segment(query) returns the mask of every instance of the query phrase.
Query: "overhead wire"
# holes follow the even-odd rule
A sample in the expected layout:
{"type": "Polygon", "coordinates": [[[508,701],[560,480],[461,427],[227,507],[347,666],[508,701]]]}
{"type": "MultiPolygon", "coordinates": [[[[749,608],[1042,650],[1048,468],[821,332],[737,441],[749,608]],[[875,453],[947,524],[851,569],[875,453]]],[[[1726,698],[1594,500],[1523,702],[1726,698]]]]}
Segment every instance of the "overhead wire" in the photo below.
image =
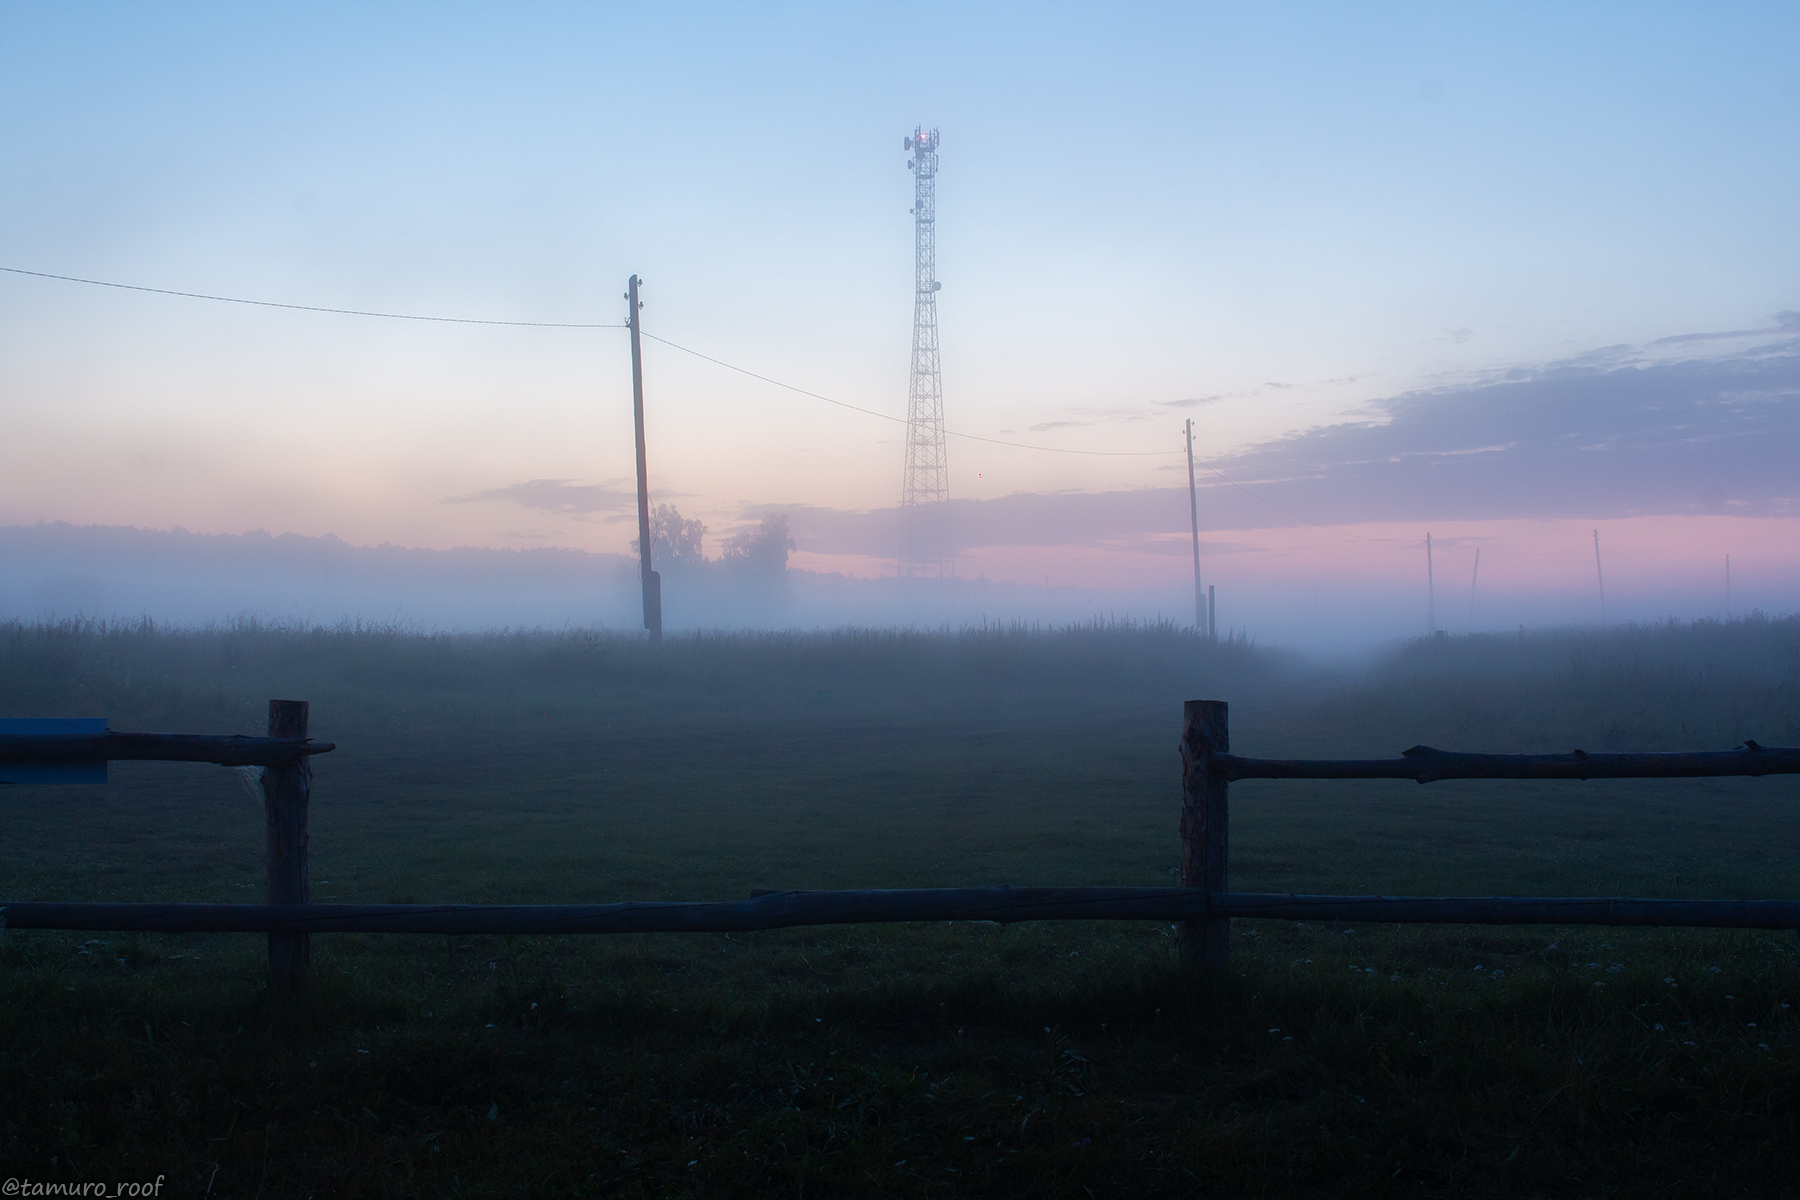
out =
{"type": "MultiPolygon", "coordinates": [[[[747,369],[681,345],[647,332],[642,332],[641,336],[754,379],[843,408],[897,423],[904,423],[902,418],[847,403],[747,369]]],[[[1392,544],[1411,544],[1398,539],[1374,538],[1312,521],[1257,494],[1216,468],[1197,459],[1196,463],[1226,483],[1261,503],[1306,525],[1360,540],[1392,544]]],[[[1055,453],[1108,456],[1164,456],[1185,454],[1184,450],[1154,451],[1103,451],[1068,449],[1018,443],[950,430],[946,430],[946,435],[1000,446],[1055,453]]]]}
{"type": "MultiPolygon", "coordinates": [[[[539,328],[590,329],[629,329],[626,323],[540,322],[406,314],[267,301],[129,284],[2,266],[0,272],[146,293],[290,310],[429,322],[539,328]]],[[[749,377],[843,408],[902,424],[905,419],[845,402],[757,373],[649,333],[641,334],[645,337],[749,377]]],[[[1026,444],[947,430],[948,436],[1016,448],[1053,453],[1106,456],[1167,456],[1182,451],[1103,451],[1070,449],[1026,444]]]]}
{"type": "MultiPolygon", "coordinates": [[[[749,370],[651,334],[644,331],[642,336],[733,371],[787,390],[861,413],[897,423],[906,423],[903,418],[853,405],[749,370]]],[[[1015,448],[1052,453],[1101,456],[1164,456],[1182,454],[1180,450],[1158,451],[1106,451],[1069,449],[1013,442],[946,429],[946,435],[962,439],[1015,448]]]]}
{"type": "Polygon", "coordinates": [[[542,328],[593,329],[628,328],[624,323],[603,324],[593,323],[541,322],[468,318],[392,313],[266,301],[113,282],[0,266],[0,271],[15,274],[124,290],[245,305],[312,312],[426,322],[542,328]]]}
{"type": "Polygon", "coordinates": [[[1233,480],[1215,467],[1196,459],[1195,464],[1217,476],[1226,483],[1263,504],[1308,526],[1364,541],[1397,545],[1410,545],[1414,543],[1401,539],[1379,538],[1354,533],[1344,529],[1315,522],[1261,496],[1233,480]]]}
{"type": "MultiPolygon", "coordinates": [[[[627,323],[543,322],[394,313],[261,300],[113,282],[0,265],[0,272],[107,288],[276,309],[410,321],[508,327],[568,329],[629,329],[627,323]]],[[[903,418],[845,402],[759,373],[641,330],[643,337],[750,378],[851,411],[897,423],[906,423],[903,418]]],[[[1164,457],[1183,454],[1183,450],[1153,451],[1111,451],[1062,448],[1016,442],[946,429],[946,435],[974,442],[1039,452],[1102,457],[1164,457]]],[[[1404,545],[1404,540],[1371,537],[1311,520],[1256,493],[1208,463],[1196,459],[1196,464],[1256,501],[1310,527],[1367,542],[1404,545]]]]}
{"type": "Polygon", "coordinates": [[[863,414],[898,423],[905,423],[903,419],[890,414],[864,408],[780,381],[681,345],[647,332],[640,331],[641,336],[725,368],[769,384],[843,408],[863,414]]]}

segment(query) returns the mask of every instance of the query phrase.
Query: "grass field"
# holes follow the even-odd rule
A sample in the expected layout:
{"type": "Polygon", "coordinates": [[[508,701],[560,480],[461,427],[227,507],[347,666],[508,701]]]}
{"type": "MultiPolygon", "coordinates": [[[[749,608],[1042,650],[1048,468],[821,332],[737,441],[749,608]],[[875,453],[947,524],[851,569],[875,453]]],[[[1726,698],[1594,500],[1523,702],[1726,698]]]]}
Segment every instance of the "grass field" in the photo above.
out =
{"type": "MultiPolygon", "coordinates": [[[[1149,924],[932,924],[606,938],[314,937],[314,986],[297,1004],[267,999],[259,937],[0,934],[0,1176],[114,1183],[167,1177],[165,1196],[831,1196],[1782,1195],[1800,1164],[1800,942],[1793,934],[1447,927],[1350,928],[1241,921],[1233,929],[1234,979],[1202,992],[1176,974],[1173,931],[1149,924]]],[[[1335,675],[1242,643],[1210,647],[1161,626],[682,638],[655,651],[627,638],[576,633],[427,637],[396,630],[159,629],[0,625],[0,716],[107,716],[116,729],[259,733],[268,697],[310,699],[314,734],[341,747],[316,763],[310,858],[314,900],[524,902],[742,898],[752,889],[1018,884],[1168,884],[1178,858],[1180,704],[1192,696],[1231,700],[1237,752],[1387,755],[1418,742],[1460,750],[1727,749],[1744,739],[1800,745],[1800,619],[1421,642],[1335,675]]],[[[1668,782],[1239,783],[1233,786],[1231,885],[1235,890],[1800,898],[1795,780],[1668,782]]],[[[260,900],[263,819],[235,773],[214,766],[121,763],[106,787],[0,789],[0,900],[260,900]]]]}

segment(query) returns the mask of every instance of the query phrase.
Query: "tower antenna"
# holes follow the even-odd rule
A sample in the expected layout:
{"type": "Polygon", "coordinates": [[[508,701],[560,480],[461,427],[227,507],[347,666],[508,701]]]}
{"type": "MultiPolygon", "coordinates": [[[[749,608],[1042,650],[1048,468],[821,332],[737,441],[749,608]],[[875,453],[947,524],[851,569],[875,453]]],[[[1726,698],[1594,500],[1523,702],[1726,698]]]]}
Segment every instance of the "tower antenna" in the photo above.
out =
{"type": "Polygon", "coordinates": [[[938,163],[939,133],[918,128],[903,144],[914,157],[907,163],[915,176],[915,299],[901,523],[900,576],[946,577],[952,573],[947,524],[948,468],[941,381],[936,294],[941,287],[935,273],[935,179],[938,163]]]}

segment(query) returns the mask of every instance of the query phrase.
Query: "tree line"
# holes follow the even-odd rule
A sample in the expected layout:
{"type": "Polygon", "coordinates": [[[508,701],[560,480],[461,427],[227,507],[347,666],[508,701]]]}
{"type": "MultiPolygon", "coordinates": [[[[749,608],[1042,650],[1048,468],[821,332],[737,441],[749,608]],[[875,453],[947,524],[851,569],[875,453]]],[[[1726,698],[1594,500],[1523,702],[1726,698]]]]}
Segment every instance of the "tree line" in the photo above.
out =
{"type": "MultiPolygon", "coordinates": [[[[675,505],[660,504],[653,507],[650,518],[651,561],[658,571],[682,572],[708,570],[721,571],[748,579],[773,580],[781,578],[787,567],[788,554],[795,548],[786,514],[765,515],[757,527],[733,533],[725,538],[720,558],[706,559],[703,545],[708,529],[700,520],[683,518],[675,505]]],[[[635,538],[630,545],[633,553],[639,553],[639,541],[635,538]]]]}

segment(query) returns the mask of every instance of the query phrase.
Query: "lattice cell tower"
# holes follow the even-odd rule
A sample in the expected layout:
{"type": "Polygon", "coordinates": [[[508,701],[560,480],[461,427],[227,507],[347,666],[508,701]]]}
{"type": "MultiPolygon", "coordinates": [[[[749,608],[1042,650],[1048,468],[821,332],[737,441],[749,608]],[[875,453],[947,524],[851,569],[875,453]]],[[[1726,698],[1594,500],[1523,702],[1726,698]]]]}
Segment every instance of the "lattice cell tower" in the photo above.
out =
{"type": "Polygon", "coordinates": [[[940,368],[936,293],[941,287],[935,273],[935,179],[938,163],[939,131],[918,129],[903,144],[913,156],[908,165],[915,175],[915,301],[904,479],[901,509],[901,549],[898,569],[902,576],[948,577],[952,572],[947,512],[949,481],[940,368]]]}

